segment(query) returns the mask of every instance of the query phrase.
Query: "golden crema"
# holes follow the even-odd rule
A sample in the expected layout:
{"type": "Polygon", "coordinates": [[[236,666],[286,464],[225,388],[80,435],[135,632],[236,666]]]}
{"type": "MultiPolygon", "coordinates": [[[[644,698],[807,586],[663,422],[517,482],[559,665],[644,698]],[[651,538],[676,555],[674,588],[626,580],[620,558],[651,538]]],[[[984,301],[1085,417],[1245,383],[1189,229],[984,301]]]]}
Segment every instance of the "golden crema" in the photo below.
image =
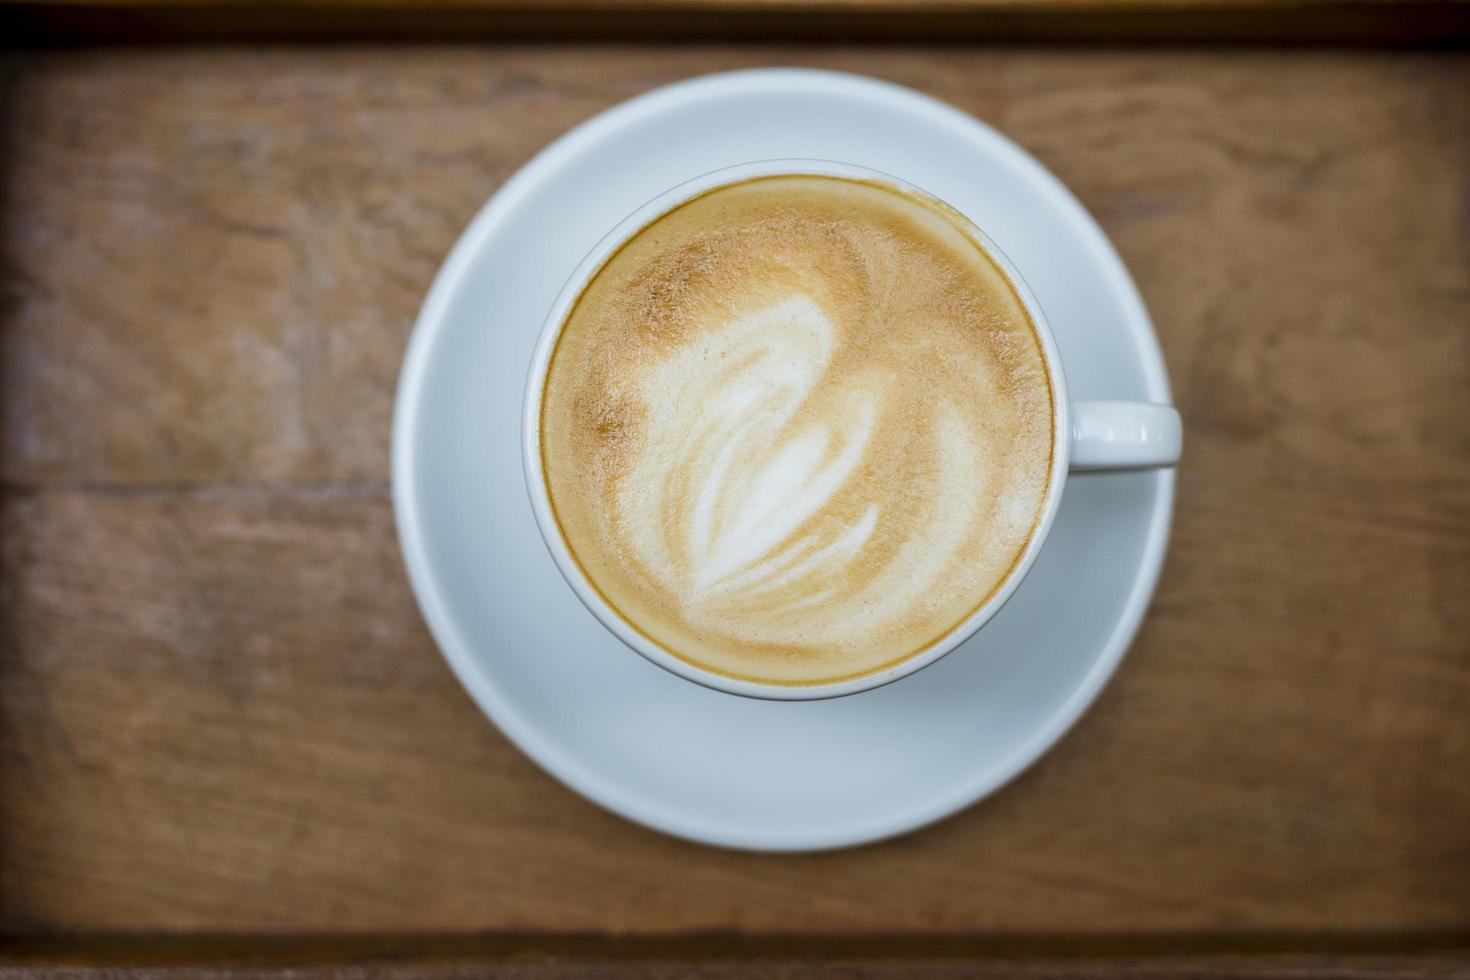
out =
{"type": "Polygon", "coordinates": [[[1034,531],[1047,493],[1053,440],[1053,398],[1040,343],[1011,285],[952,211],[882,184],[825,176],[775,176],[715,188],[663,215],[634,235],[595,273],[568,315],[549,365],[539,424],[545,475],[555,517],[573,557],[602,596],[637,630],[681,659],[723,674],[771,683],[804,684],[842,680],[889,666],[931,646],[983,604],[1009,576],[1034,531]]]}

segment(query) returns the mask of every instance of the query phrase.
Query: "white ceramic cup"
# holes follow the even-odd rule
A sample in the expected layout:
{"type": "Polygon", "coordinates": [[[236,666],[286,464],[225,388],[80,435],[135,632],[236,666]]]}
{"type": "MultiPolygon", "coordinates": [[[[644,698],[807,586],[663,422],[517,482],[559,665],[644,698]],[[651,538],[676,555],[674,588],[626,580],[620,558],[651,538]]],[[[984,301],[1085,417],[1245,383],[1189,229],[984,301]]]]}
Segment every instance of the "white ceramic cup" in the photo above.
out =
{"type": "Polygon", "coordinates": [[[524,472],[534,515],[542,536],[558,568],[577,596],[606,628],[647,660],[693,682],[731,694],[776,700],[805,700],[837,697],[875,688],[912,674],[954,650],[984,626],[1017,589],[1037,557],[1054,521],[1069,472],[1169,467],[1179,460],[1182,422],[1172,406],[1128,401],[1071,402],[1055,341],[1042,308],[1011,261],[969,218],[969,232],[1010,280],[1027,311],[1041,345],[1052,388],[1054,411],[1052,466],[1040,519],[1011,574],[983,605],[955,627],[912,656],[873,673],[836,682],[799,685],[767,683],[735,678],[700,668],[645,637],[604,600],[573,557],[553,513],[546,483],[540,441],[541,404],[550,357],[569,311],[595,273],[623,243],[663,214],[713,188],[758,177],[790,174],[837,176],[881,183],[935,201],[940,199],[895,177],[851,164],[813,160],[769,160],[728,167],[687,181],[654,198],[619,223],[591,251],[572,274],[549,311],[532,357],[523,406],[522,449],[524,472]]]}

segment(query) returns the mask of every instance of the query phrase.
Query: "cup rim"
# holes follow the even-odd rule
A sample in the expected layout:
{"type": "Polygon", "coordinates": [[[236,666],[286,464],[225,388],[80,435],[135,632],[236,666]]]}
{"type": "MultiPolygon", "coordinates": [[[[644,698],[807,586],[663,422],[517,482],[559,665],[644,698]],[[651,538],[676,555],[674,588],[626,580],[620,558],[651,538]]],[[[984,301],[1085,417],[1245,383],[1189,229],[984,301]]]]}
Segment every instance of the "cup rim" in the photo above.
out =
{"type": "Polygon", "coordinates": [[[1060,354],[1043,309],[1016,266],[971,216],[936,195],[888,173],[846,162],[793,158],[754,161],[713,170],[673,186],[630,213],[599,240],[571,273],[545,317],[530,362],[522,404],[521,439],[523,474],[538,531],[563,579],[594,617],[629,648],[657,666],[707,688],[749,698],[783,701],[821,700],[842,697],[885,686],[935,663],[976,634],[1008,601],[1029,573],[1055,520],[1070,464],[1070,403],[1060,354]],[[1028,542],[1006,578],[973,613],[916,653],[877,670],[843,680],[805,684],[775,684],[726,675],[685,660],[644,635],[602,597],[573,556],[553,512],[543,466],[540,439],[541,404],[550,360],[570,310],[596,272],[623,244],[654,221],[698,195],[724,185],[762,177],[787,175],[833,176],[886,184],[908,194],[932,200],[966,220],[970,234],[1005,275],[1031,320],[1043,356],[1052,395],[1053,444],[1046,496],[1028,542]]]}

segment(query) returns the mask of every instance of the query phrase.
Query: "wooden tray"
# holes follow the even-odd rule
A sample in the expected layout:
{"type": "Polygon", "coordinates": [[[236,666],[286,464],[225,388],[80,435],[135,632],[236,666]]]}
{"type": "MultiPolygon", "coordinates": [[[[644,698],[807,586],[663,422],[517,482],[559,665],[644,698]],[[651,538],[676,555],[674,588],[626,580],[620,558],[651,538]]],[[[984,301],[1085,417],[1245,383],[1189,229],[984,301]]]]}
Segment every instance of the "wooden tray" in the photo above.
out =
{"type": "MultiPolygon", "coordinates": [[[[224,46],[18,50],[7,58],[3,213],[5,297],[0,355],[0,976],[157,976],[762,976],[1465,975],[1470,965],[1470,59],[1459,51],[1211,46],[1121,47],[656,41],[510,41],[474,46],[224,46]],[[1155,316],[1187,429],[1174,541],[1152,613],[1117,679],[1071,736],[1030,773],[992,799],[918,835],[845,853],[776,857],[721,852],[666,839],[606,814],[541,774],[486,722],[453,680],[419,619],[399,561],[388,494],[388,423],[399,361],[416,309],[440,259],[483,199],[536,150],[577,121],[647,88],[713,69],[797,63],[861,71],[924,90],[989,120],[1021,142],[1075,190],[1119,246],[1155,316]]],[[[89,39],[60,6],[10,9],[27,42],[89,39]]],[[[1412,4],[1400,18],[1424,40],[1442,37],[1412,4]]]]}

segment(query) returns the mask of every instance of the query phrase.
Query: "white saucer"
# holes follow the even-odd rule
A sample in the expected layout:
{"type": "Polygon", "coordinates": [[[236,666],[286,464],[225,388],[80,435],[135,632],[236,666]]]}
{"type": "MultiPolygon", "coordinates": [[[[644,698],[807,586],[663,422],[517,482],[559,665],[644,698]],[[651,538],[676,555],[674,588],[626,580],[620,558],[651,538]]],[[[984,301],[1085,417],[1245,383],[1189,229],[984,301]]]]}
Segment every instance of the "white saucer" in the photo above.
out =
{"type": "Polygon", "coordinates": [[[687,178],[736,163],[775,157],[847,161],[900,176],[952,203],[983,227],[1022,270],[1053,323],[1073,397],[1171,401],[1162,357],[1137,290],[1104,235],[1069,192],[1030,156],[977,120],[916,92],[866,78],[819,71],[761,70],[709,76],[664,88],[617,106],[568,133],[528,162],[484,207],[452,251],[429,293],[405,356],[394,423],[392,488],[402,549],[420,606],[447,660],[482,709],[525,753],[574,790],[629,819],[694,841],[759,851],[836,848],[899,834],[949,815],[997,789],[1038,758],[1076,721],[1115,670],[1145,611],[1166,547],[1173,495],[1173,471],[1073,477],[1050,538],[1032,572],[1005,608],[976,637],[930,668],[887,687],[830,702],[760,702],[711,691],[662,671],[625,647],[596,622],[559,575],[536,530],[522,476],[517,425],[527,364],[542,319],[568,274],[602,235],[643,202],[687,178]]]}

